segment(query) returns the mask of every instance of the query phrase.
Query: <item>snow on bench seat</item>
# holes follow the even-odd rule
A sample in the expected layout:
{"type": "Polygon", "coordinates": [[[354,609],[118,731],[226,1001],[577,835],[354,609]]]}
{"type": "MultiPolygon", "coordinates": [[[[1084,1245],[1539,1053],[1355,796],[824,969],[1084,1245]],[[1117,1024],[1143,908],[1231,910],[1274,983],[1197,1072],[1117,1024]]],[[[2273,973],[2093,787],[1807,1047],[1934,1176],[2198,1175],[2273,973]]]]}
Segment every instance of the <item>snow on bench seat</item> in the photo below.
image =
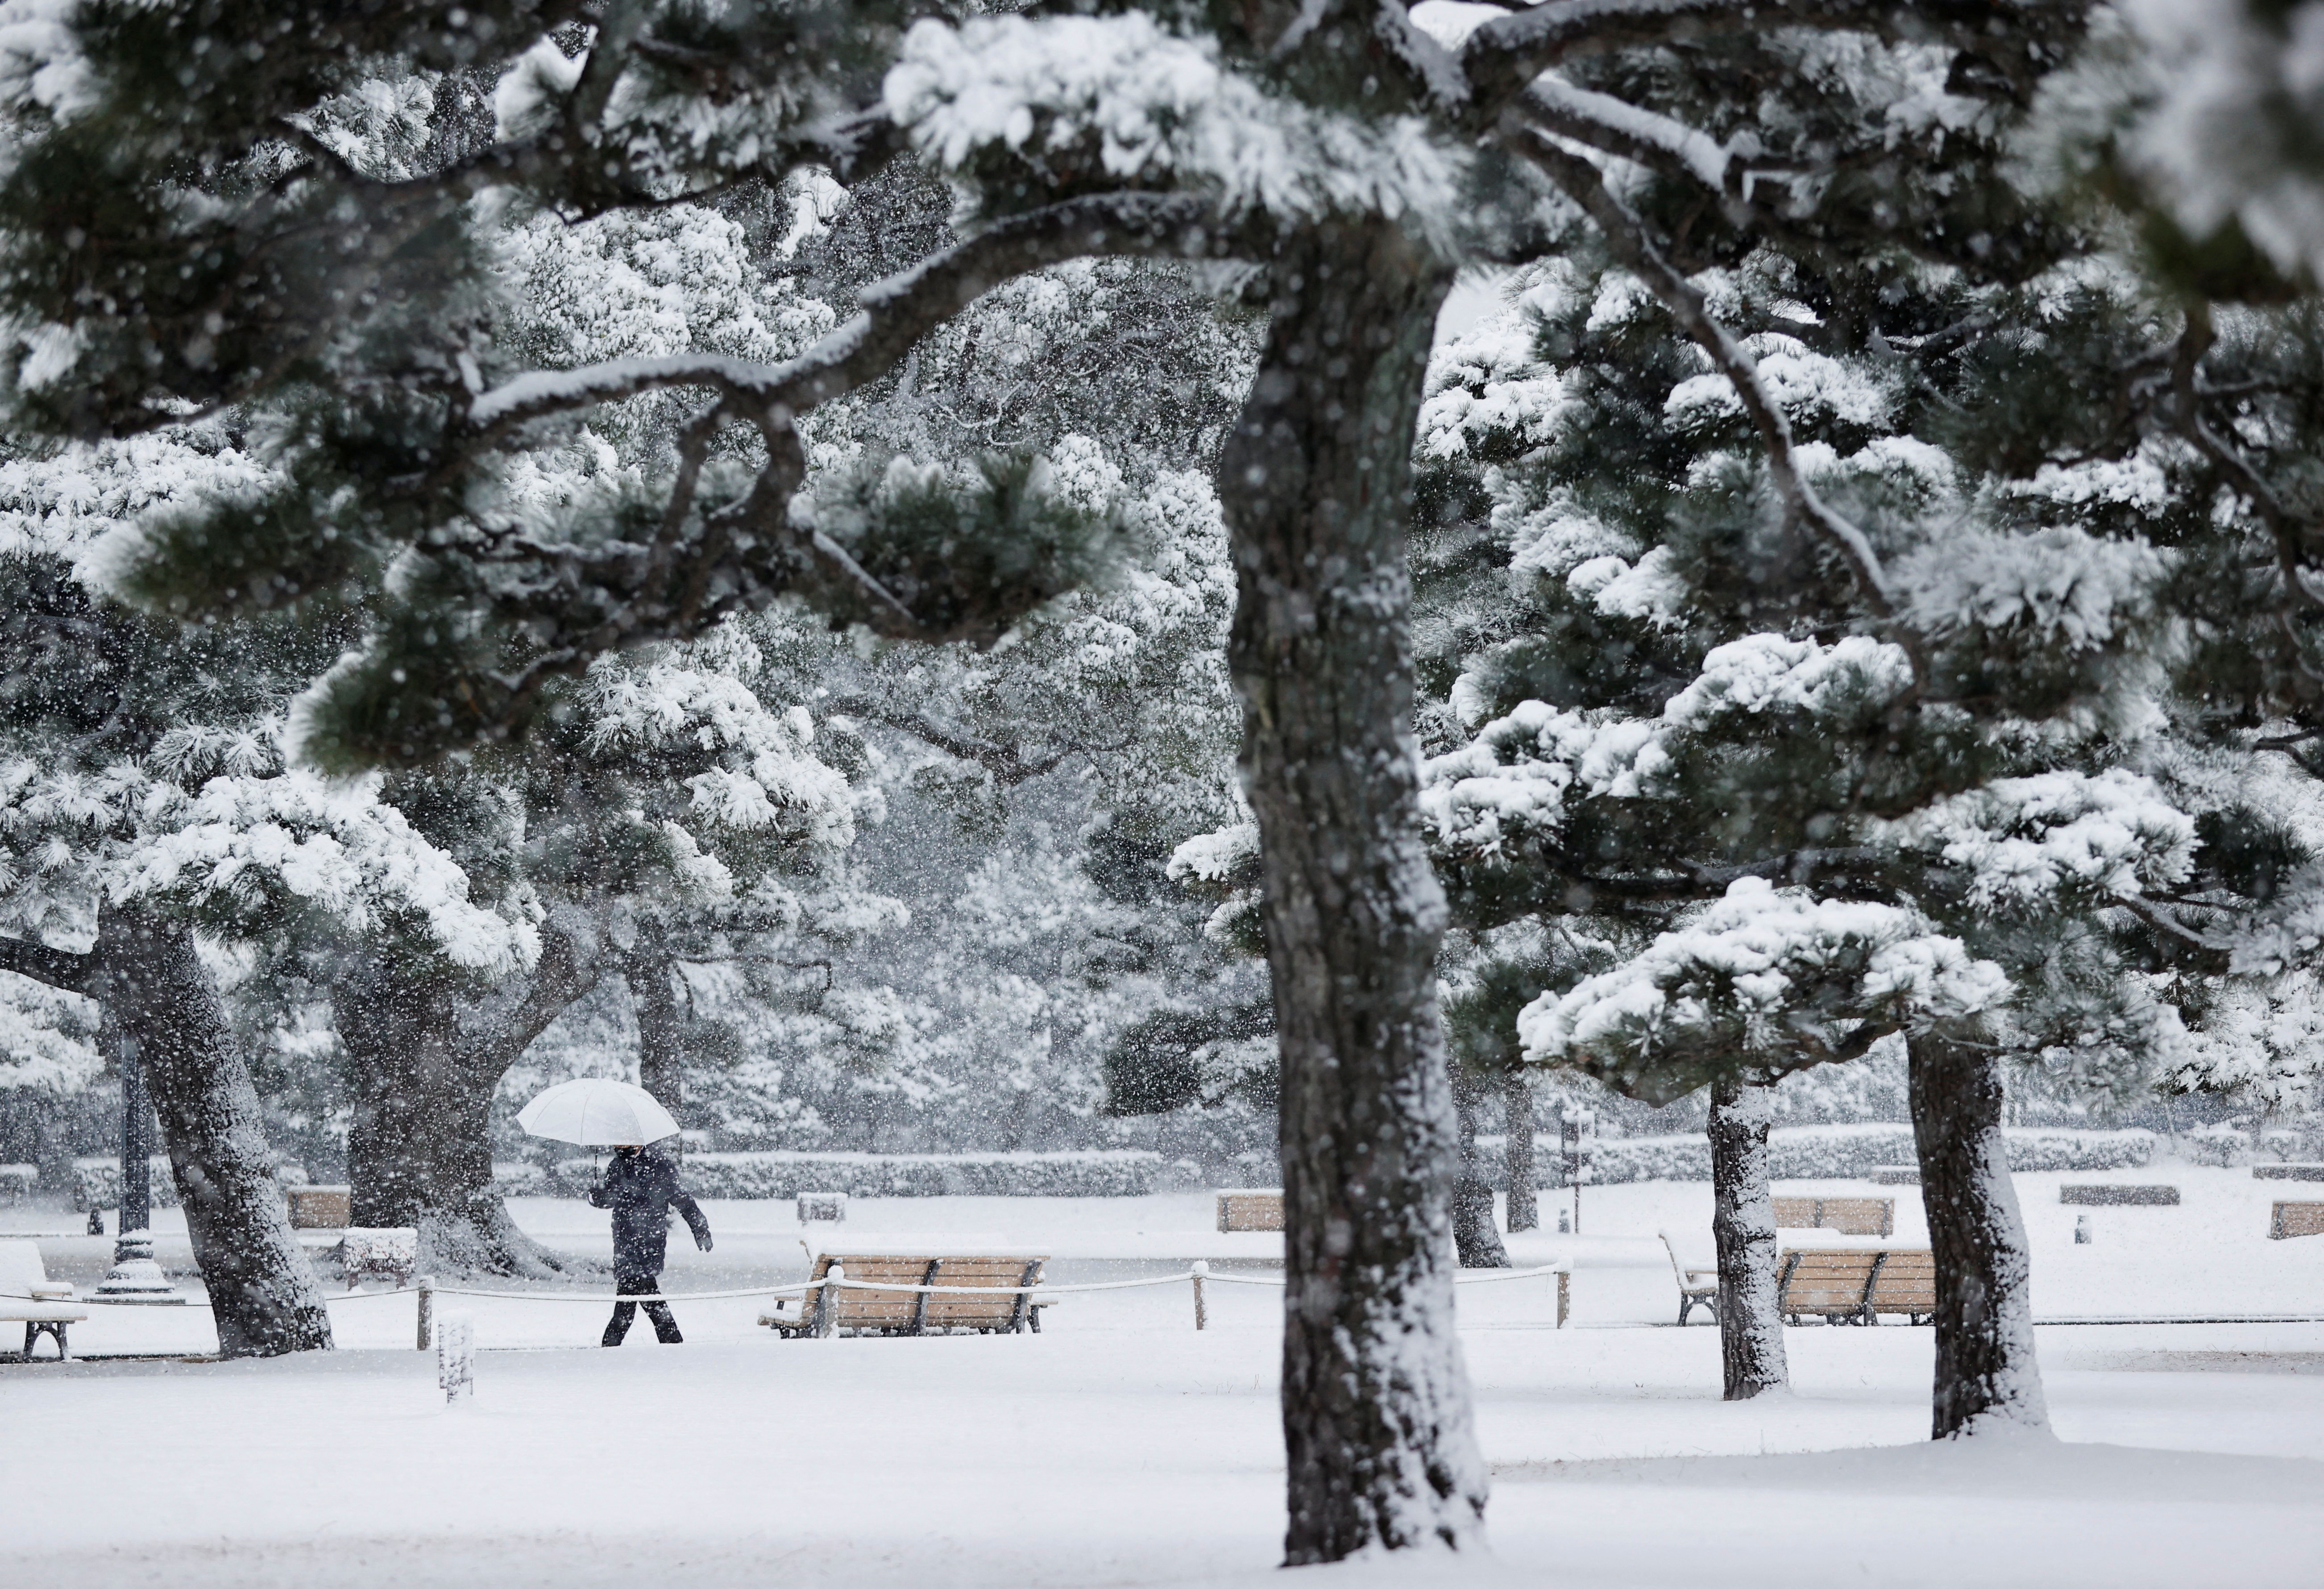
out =
{"type": "Polygon", "coordinates": [[[1014,1292],[968,1290],[958,1298],[932,1293],[929,1289],[871,1289],[870,1285],[922,1288],[1014,1288],[1038,1285],[1047,1259],[1009,1255],[921,1255],[825,1253],[819,1255],[810,1279],[821,1282],[835,1265],[851,1284],[820,1289],[801,1298],[779,1299],[759,1322],[785,1335],[832,1334],[918,1335],[963,1330],[982,1333],[1039,1331],[1038,1308],[1051,1302],[1014,1292]]]}
{"type": "Polygon", "coordinates": [[[31,1360],[40,1335],[48,1334],[56,1341],[60,1361],[69,1356],[66,1326],[88,1319],[87,1310],[70,1305],[73,1289],[69,1283],[50,1281],[36,1243],[30,1239],[0,1240],[0,1322],[24,1324],[23,1358],[31,1360]]]}

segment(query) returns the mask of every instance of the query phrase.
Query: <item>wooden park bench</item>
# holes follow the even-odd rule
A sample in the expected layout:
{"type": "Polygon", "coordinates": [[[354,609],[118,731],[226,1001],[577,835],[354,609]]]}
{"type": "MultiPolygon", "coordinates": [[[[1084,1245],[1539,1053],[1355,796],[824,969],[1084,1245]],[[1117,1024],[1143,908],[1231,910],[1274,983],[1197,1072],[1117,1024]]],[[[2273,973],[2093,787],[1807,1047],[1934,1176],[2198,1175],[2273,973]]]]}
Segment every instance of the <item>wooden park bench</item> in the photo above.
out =
{"type": "Polygon", "coordinates": [[[1880,1314],[1903,1314],[1914,1324],[1928,1322],[1935,1305],[1933,1257],[1930,1249],[1786,1249],[1781,1255],[1778,1311],[1794,1326],[1812,1314],[1832,1323],[1876,1324],[1880,1314]]]}
{"type": "Polygon", "coordinates": [[[2324,1234],[2324,1202],[2304,1202],[2277,1201],[2273,1206],[2269,1233],[2271,1240],[2324,1234]]]}
{"type": "Polygon", "coordinates": [[[342,1230],[351,1224],[352,1188],[345,1186],[296,1186],[284,1188],[293,1229],[308,1230],[342,1230]]]}
{"type": "Polygon", "coordinates": [[[1279,1190],[1256,1189],[1222,1190],[1216,1194],[1217,1228],[1219,1232],[1279,1232],[1285,1229],[1284,1193],[1279,1190]]]}
{"type": "Polygon", "coordinates": [[[1827,1228],[1844,1234],[1887,1237],[1894,1234],[1894,1198],[1843,1197],[1773,1197],[1775,1224],[1786,1228],[1827,1228]]]}
{"type": "Polygon", "coordinates": [[[1716,1266],[1692,1266],[1683,1262],[1675,1250],[1675,1245],[1667,1231],[1657,1232],[1669,1254],[1679,1290],[1679,1326],[1686,1325],[1693,1307],[1704,1307],[1715,1323],[1719,1316],[1719,1279],[1716,1266]]]}
{"type": "MultiPolygon", "coordinates": [[[[784,1335],[919,1335],[963,1331],[984,1334],[1040,1331],[1039,1308],[1054,1305],[1054,1298],[988,1291],[948,1297],[926,1291],[862,1289],[843,1285],[793,1298],[778,1298],[759,1321],[784,1335]]],[[[1004,1288],[1038,1285],[1047,1258],[1010,1256],[890,1256],[825,1253],[817,1258],[811,1280],[822,1280],[834,1265],[843,1268],[847,1281],[929,1288],[1004,1288]]]]}
{"type": "Polygon", "coordinates": [[[72,1285],[49,1280],[35,1242],[21,1240],[0,1240],[0,1322],[23,1323],[25,1328],[23,1358],[31,1362],[40,1335],[46,1334],[55,1340],[60,1362],[69,1357],[67,1326],[89,1317],[86,1310],[71,1305],[72,1285]]]}

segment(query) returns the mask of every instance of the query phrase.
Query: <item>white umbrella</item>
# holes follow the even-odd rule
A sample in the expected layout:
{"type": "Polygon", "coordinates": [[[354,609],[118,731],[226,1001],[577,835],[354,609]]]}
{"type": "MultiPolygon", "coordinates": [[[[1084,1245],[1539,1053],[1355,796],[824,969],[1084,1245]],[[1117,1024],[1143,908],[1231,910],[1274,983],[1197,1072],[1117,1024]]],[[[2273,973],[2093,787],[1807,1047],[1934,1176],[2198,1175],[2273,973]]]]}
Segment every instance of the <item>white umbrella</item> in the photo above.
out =
{"type": "Polygon", "coordinates": [[[536,1096],[518,1113],[518,1124],[530,1134],[586,1146],[643,1145],[676,1134],[680,1128],[669,1112],[641,1087],[613,1079],[583,1078],[555,1085],[536,1096]]]}

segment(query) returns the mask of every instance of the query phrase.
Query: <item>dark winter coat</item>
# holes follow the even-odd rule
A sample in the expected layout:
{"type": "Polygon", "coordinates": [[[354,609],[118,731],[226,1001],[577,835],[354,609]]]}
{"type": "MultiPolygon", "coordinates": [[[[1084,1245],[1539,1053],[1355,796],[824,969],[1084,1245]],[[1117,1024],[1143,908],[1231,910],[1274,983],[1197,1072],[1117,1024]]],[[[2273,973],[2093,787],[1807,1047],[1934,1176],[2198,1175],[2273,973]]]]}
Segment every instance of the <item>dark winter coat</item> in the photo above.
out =
{"type": "Polygon", "coordinates": [[[687,1221],[698,1244],[706,1248],[710,1241],[709,1224],[694,1199],[680,1189],[674,1164],[660,1155],[650,1151],[632,1157],[615,1156],[606,1169],[604,1181],[586,1194],[594,1206],[612,1209],[616,1275],[657,1275],[665,1265],[669,1208],[675,1206],[687,1221]]]}

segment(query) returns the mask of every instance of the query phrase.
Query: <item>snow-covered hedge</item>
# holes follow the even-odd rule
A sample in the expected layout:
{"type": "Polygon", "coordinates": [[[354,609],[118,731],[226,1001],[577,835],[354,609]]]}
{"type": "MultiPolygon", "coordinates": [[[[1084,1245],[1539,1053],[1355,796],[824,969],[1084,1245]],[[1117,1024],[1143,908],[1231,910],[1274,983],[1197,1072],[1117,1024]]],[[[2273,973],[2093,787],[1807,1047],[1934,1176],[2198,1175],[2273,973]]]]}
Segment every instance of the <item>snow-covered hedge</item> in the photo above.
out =
{"type": "Polygon", "coordinates": [[[0,1164],[0,1206],[23,1202],[31,1195],[37,1179],[37,1166],[27,1164],[0,1164]]]}
{"type": "MultiPolygon", "coordinates": [[[[1769,1171],[1775,1180],[1858,1177],[1877,1166],[1918,1162],[1910,1125],[1870,1123],[1775,1128],[1769,1135],[1769,1171]]],[[[2145,1130],[2006,1129],[2013,1170],[2088,1171],[2145,1167],[2153,1157],[2156,1138],[2145,1130]]],[[[1708,1180],[1711,1175],[1707,1136],[1690,1134],[1600,1140],[1594,1159],[1591,1184],[1618,1184],[1647,1180],[1708,1180]]],[[[1554,1135],[1536,1138],[1537,1177],[1542,1187],[1565,1186],[1561,1146],[1554,1135]]],[[[1499,1172],[1502,1143],[1499,1138],[1479,1139],[1489,1172],[1499,1172]]]]}
{"type": "MultiPolygon", "coordinates": [[[[705,1197],[786,1199],[808,1191],[838,1191],[859,1196],[1089,1196],[1144,1195],[1153,1190],[1166,1162],[1160,1154],[1139,1149],[1037,1153],[890,1155],[837,1152],[688,1152],[684,1159],[683,1182],[695,1196],[705,1197]]],[[[603,1160],[588,1157],[560,1159],[548,1175],[556,1189],[573,1195],[586,1187],[603,1160]]]]}
{"type": "MultiPolygon", "coordinates": [[[[72,1159],[73,1208],[79,1213],[121,1206],[120,1162],[117,1157],[82,1157],[72,1159]]],[[[154,1207],[175,1207],[180,1199],[167,1155],[156,1154],[150,1159],[152,1201],[154,1207]]]]}

